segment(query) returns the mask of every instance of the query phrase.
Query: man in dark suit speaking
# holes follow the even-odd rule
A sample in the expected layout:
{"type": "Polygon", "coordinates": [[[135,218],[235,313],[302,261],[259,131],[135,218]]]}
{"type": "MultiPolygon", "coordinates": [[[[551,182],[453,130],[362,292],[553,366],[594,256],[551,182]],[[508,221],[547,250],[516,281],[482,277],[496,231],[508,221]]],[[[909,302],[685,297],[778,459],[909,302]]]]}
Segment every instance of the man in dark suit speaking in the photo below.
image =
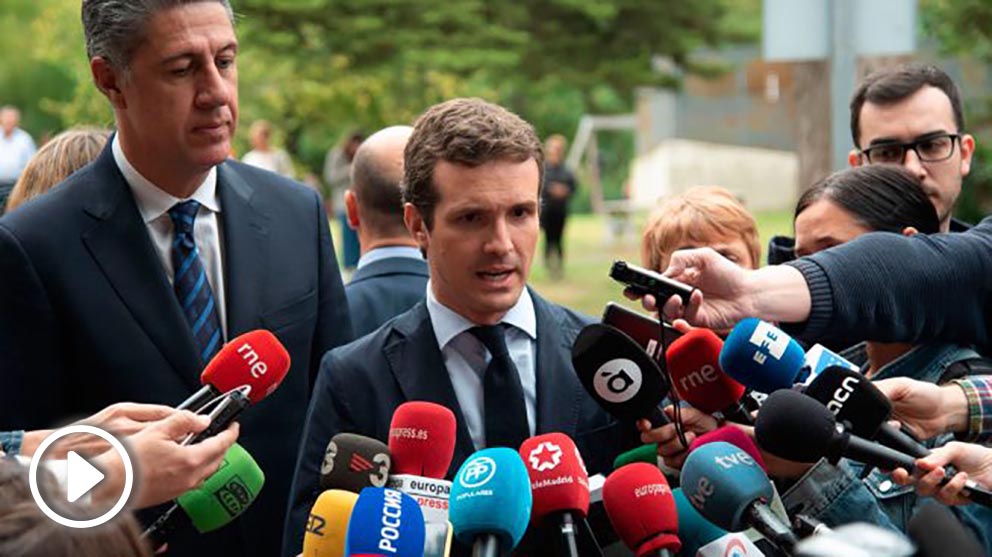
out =
{"type": "Polygon", "coordinates": [[[371,334],[325,356],[315,388],[293,484],[283,556],[298,554],[308,513],[319,492],[319,472],[328,440],[342,430],[387,440],[394,408],[408,400],[425,400],[448,406],[457,417],[456,449],[447,477],[476,449],[493,446],[517,447],[533,434],[557,431],[574,437],[591,473],[608,470],[623,441],[614,423],[585,393],[571,365],[570,348],[586,318],[543,299],[526,286],[539,232],[539,201],[543,164],[542,147],[531,125],[501,107],[476,99],[456,99],[432,107],[418,119],[405,151],[405,222],[427,257],[431,277],[425,300],[371,334]]]}
{"type": "Polygon", "coordinates": [[[302,185],[227,159],[237,121],[237,41],[227,0],[187,2],[122,2],[115,0],[83,0],[82,17],[93,79],[114,109],[118,131],[100,157],[52,191],[0,220],[0,371],[0,429],[41,429],[121,400],[176,405],[199,387],[199,373],[226,340],[258,327],[272,331],[290,353],[293,365],[278,390],[243,415],[240,441],[263,469],[267,481],[257,500],[235,524],[202,537],[188,527],[169,538],[169,555],[271,555],[277,552],[289,481],[313,376],[324,352],[350,340],[351,326],[326,219],[318,196],[302,185]]]}

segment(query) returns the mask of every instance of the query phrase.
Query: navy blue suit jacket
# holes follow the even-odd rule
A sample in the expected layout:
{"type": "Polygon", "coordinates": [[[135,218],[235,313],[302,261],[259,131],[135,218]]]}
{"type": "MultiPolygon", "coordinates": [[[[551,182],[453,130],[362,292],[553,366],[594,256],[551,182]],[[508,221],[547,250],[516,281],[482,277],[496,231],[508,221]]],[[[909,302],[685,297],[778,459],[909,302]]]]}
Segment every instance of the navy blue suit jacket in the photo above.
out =
{"type": "Polygon", "coordinates": [[[409,309],[425,297],[429,273],[426,261],[405,257],[391,257],[375,261],[356,270],[349,283],[345,286],[355,338],[359,338],[377,329],[386,322],[409,309]]]}
{"type": "MultiPolygon", "coordinates": [[[[332,436],[340,432],[352,432],[387,442],[393,412],[402,402],[418,400],[439,403],[453,410],[457,421],[456,448],[447,476],[450,480],[464,460],[475,451],[438,345],[425,302],[420,302],[409,311],[392,320],[372,334],[328,353],[323,360],[308,415],[294,478],[284,540],[283,556],[293,557],[300,552],[308,513],[319,493],[319,474],[326,447],[332,436]]],[[[544,300],[532,291],[537,321],[537,433],[562,432],[575,439],[590,474],[610,471],[614,457],[631,446],[632,435],[623,435],[620,426],[587,395],[577,377],[571,362],[571,347],[580,329],[589,322],[585,317],[544,300]]]]}
{"type": "MultiPolygon", "coordinates": [[[[48,193],[0,219],[0,430],[45,428],[92,413],[114,402],[127,401],[176,405],[201,386],[198,378],[203,368],[191,332],[127,184],[114,161],[109,143],[97,160],[48,193]]],[[[240,442],[255,458],[267,478],[259,497],[236,523],[203,537],[188,527],[169,539],[170,555],[272,555],[278,553],[283,515],[306,406],[320,359],[327,350],[350,341],[351,327],[327,222],[318,195],[299,184],[232,160],[218,166],[217,190],[220,199],[228,339],[258,327],[271,330],[291,354],[292,366],[278,390],[242,415],[240,442]]]]}

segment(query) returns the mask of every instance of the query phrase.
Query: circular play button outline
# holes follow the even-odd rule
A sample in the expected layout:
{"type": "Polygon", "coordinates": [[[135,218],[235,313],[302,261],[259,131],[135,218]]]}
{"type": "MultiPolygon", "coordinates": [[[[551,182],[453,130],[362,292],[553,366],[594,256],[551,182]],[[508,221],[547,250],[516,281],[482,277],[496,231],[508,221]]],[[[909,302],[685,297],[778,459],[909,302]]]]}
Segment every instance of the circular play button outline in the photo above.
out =
{"type": "Polygon", "coordinates": [[[30,464],[29,473],[29,485],[32,496],[42,512],[56,522],[64,526],[81,529],[98,526],[107,522],[117,515],[123,508],[130,496],[133,486],[134,475],[131,460],[122,443],[106,431],[93,426],[80,424],[68,426],[55,431],[43,440],[35,452],[30,464]],[[125,479],[122,494],[114,506],[105,513],[95,518],[86,520],[77,520],[64,517],[54,511],[41,496],[37,480],[38,468],[43,454],[56,440],[71,434],[88,434],[95,435],[108,442],[120,456],[124,465],[125,479]]]}

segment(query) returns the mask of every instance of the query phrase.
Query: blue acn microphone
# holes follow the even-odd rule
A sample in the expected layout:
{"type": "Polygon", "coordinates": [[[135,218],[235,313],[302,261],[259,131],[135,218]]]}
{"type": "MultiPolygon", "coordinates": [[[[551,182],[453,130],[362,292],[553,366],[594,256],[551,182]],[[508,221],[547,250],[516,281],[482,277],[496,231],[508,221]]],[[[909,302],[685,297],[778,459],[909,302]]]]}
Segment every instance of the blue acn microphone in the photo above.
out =
{"type": "Polygon", "coordinates": [[[482,449],[466,459],[456,474],[450,493],[449,519],[456,536],[462,543],[473,546],[473,557],[496,557],[515,548],[525,533],[530,519],[532,504],[530,480],[525,465],[516,451],[503,447],[482,449]]]}
{"type": "Polygon", "coordinates": [[[773,325],[755,318],[746,318],[735,326],[725,341],[719,357],[719,363],[723,370],[735,380],[753,390],[770,394],[776,390],[793,387],[803,367],[805,354],[800,345],[793,339],[773,325]]]}
{"type": "Polygon", "coordinates": [[[425,524],[421,508],[412,497],[396,490],[385,488],[367,487],[362,490],[352,511],[347,532],[345,546],[345,555],[364,554],[406,557],[422,557],[424,553],[425,539],[425,524]]]}
{"type": "Polygon", "coordinates": [[[681,488],[677,488],[672,491],[678,514],[678,535],[682,545],[681,554],[686,555],[695,555],[699,548],[727,534],[727,532],[705,519],[689,502],[681,488]]]}

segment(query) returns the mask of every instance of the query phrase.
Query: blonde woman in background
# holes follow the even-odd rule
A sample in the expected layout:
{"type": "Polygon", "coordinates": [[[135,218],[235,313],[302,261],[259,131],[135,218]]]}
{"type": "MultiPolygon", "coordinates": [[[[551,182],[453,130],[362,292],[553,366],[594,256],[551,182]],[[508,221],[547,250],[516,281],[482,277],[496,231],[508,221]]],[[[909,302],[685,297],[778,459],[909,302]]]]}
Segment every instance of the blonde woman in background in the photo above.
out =
{"type": "Polygon", "coordinates": [[[105,146],[110,134],[108,130],[84,128],[70,130],[60,133],[40,148],[30,160],[14,186],[6,204],[6,212],[10,212],[29,200],[43,194],[75,172],[95,159],[105,146]]]}

